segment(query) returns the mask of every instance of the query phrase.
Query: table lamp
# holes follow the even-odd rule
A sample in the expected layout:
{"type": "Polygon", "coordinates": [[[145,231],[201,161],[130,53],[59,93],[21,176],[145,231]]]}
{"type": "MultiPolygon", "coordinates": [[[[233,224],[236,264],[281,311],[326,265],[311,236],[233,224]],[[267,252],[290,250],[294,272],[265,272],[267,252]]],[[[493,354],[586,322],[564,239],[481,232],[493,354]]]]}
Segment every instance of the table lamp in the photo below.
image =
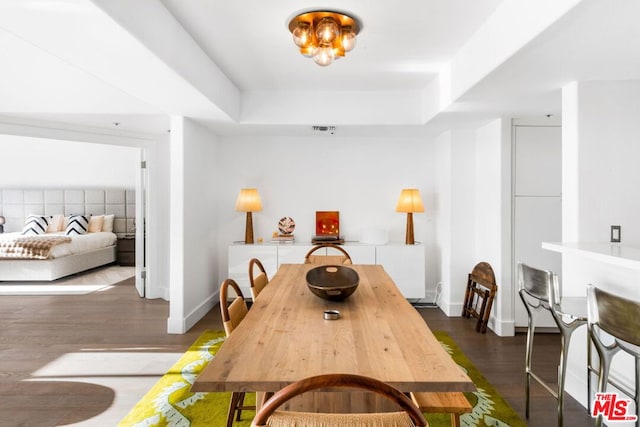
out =
{"type": "Polygon", "coordinates": [[[246,212],[245,242],[245,244],[254,244],[252,218],[252,212],[262,211],[262,206],[260,197],[256,188],[242,188],[238,196],[235,209],[238,211],[246,212]]]}
{"type": "Polygon", "coordinates": [[[397,212],[407,212],[406,236],[405,241],[406,245],[411,245],[415,244],[414,236],[413,217],[413,212],[424,212],[424,207],[418,189],[403,189],[400,196],[396,209],[397,212]]]}

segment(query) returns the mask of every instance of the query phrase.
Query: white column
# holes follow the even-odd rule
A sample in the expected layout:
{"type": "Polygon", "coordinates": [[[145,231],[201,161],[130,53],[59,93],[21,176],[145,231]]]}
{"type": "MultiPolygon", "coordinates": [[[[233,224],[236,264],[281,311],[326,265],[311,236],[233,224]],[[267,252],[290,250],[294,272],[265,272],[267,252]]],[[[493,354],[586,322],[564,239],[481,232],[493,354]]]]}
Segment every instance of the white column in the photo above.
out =
{"type": "MultiPolygon", "coordinates": [[[[572,83],[563,88],[563,236],[564,242],[609,242],[610,225],[622,225],[622,246],[640,247],[640,201],[638,186],[640,179],[640,169],[637,164],[640,156],[640,81],[595,82],[572,83]]],[[[637,270],[609,264],[578,255],[564,254],[563,259],[564,284],[563,291],[565,295],[586,295],[586,284],[591,283],[640,301],[640,289],[637,285],[640,275],[637,270]]],[[[586,329],[581,327],[573,337],[567,372],[567,391],[586,406],[586,329]]],[[[622,377],[624,381],[633,383],[629,360],[625,355],[620,355],[611,372],[622,377]]]]}
{"type": "Polygon", "coordinates": [[[217,242],[218,226],[215,207],[218,188],[216,183],[214,166],[217,147],[217,138],[205,128],[190,119],[182,117],[172,117],[171,124],[170,194],[171,206],[170,234],[171,238],[170,261],[170,317],[168,321],[168,333],[185,333],[218,302],[218,246],[217,242]]]}

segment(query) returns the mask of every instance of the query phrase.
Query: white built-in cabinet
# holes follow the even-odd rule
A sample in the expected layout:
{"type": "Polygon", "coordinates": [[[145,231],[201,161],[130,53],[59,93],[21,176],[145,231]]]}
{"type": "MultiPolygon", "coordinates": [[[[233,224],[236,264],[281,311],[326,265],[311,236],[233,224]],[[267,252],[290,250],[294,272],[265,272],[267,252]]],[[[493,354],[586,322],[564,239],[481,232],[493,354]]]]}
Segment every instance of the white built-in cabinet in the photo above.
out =
{"type": "Polygon", "coordinates": [[[389,244],[385,245],[376,246],[376,264],[382,265],[387,273],[389,274],[403,294],[408,299],[421,299],[425,298],[425,254],[423,245],[389,244]]]}
{"type": "MultiPolygon", "coordinates": [[[[562,199],[562,161],[562,133],[560,125],[549,125],[518,123],[514,126],[514,184],[513,270],[514,284],[517,289],[517,262],[522,261],[534,267],[556,272],[561,279],[561,258],[560,254],[542,249],[542,241],[562,241],[561,219],[562,199]]],[[[527,327],[527,314],[522,302],[516,292],[515,305],[515,327],[527,327]]],[[[544,311],[537,314],[536,326],[553,327],[555,323],[549,313],[544,311]]]]}
{"type": "MultiPolygon", "coordinates": [[[[425,253],[424,246],[420,244],[413,245],[397,244],[375,245],[348,243],[342,246],[349,254],[354,264],[380,264],[391,277],[406,299],[425,299],[425,253]]],[[[236,281],[240,287],[245,297],[250,298],[250,287],[248,273],[248,263],[251,258],[260,259],[266,270],[269,278],[273,277],[281,264],[302,263],[306,254],[313,246],[305,244],[260,244],[248,245],[240,243],[228,246],[228,277],[236,281]]],[[[339,251],[327,247],[325,255],[338,255],[339,251]]],[[[322,255],[322,251],[315,254],[322,255]]]]}

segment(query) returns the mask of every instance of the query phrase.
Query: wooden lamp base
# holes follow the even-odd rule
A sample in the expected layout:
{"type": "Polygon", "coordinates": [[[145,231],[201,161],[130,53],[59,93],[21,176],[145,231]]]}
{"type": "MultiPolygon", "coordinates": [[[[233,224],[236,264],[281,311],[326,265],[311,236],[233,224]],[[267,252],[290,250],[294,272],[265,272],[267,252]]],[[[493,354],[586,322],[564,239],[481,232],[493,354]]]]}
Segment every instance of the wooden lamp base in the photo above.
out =
{"type": "Polygon", "coordinates": [[[408,212],[407,215],[406,235],[405,242],[408,245],[415,245],[414,232],[413,219],[412,212],[408,212]]]}
{"type": "Polygon", "coordinates": [[[246,216],[245,237],[245,244],[253,244],[254,242],[253,230],[252,219],[252,212],[246,212],[246,216]]]}

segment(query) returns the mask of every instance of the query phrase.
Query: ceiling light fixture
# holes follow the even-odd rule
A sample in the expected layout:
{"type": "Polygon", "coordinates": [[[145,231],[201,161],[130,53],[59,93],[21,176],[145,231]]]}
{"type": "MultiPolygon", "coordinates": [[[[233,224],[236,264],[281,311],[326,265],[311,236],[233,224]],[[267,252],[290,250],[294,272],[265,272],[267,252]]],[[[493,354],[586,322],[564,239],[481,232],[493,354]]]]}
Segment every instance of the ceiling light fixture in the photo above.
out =
{"type": "Polygon", "coordinates": [[[356,18],[339,12],[318,10],[301,13],[290,20],[288,27],[292,34],[294,43],[298,46],[301,54],[307,57],[311,57],[319,66],[328,66],[354,48],[356,43],[356,36],[360,31],[361,25],[356,18]]]}

